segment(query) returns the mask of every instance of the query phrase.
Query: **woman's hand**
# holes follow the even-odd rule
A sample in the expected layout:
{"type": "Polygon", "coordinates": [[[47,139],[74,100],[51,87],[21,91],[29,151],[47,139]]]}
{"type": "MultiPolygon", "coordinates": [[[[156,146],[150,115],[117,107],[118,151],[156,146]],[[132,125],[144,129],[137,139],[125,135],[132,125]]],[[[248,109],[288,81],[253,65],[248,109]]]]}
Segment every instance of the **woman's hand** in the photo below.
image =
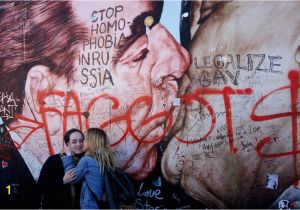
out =
{"type": "Polygon", "coordinates": [[[72,170],[67,171],[64,176],[63,179],[63,183],[65,184],[69,183],[75,179],[76,174],[75,170],[71,169],[72,170]]]}

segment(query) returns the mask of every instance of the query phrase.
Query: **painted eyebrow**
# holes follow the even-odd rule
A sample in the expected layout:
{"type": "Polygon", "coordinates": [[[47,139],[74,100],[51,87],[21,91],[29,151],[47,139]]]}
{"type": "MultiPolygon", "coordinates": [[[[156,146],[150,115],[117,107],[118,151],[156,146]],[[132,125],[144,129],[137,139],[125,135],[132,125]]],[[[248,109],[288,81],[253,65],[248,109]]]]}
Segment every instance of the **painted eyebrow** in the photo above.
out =
{"type": "Polygon", "coordinates": [[[218,12],[217,11],[225,7],[223,6],[229,2],[219,1],[203,1],[200,8],[200,16],[198,21],[197,22],[200,26],[201,27],[204,23],[206,21],[214,14],[218,12]]]}
{"type": "Polygon", "coordinates": [[[137,16],[136,16],[132,22],[132,25],[130,25],[131,33],[131,35],[127,37],[120,41],[116,49],[116,53],[114,57],[112,59],[113,65],[115,65],[123,55],[128,48],[140,37],[146,33],[146,27],[144,23],[145,18],[149,16],[152,16],[154,20],[154,22],[150,28],[152,28],[159,22],[160,16],[154,11],[150,11],[152,12],[144,12],[137,16]]]}

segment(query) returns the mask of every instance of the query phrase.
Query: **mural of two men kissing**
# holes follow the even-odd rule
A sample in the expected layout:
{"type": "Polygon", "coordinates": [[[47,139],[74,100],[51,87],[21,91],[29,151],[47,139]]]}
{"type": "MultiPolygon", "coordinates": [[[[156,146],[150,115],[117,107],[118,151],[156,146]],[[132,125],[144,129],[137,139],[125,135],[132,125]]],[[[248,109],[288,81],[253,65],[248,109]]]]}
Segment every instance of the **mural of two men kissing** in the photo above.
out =
{"type": "Polygon", "coordinates": [[[160,22],[161,14],[164,9],[163,1],[0,1],[0,118],[0,193],[0,208],[36,208],[38,204],[38,193],[35,184],[42,166],[49,156],[67,150],[63,142],[63,135],[69,128],[78,128],[84,131],[91,127],[98,127],[106,130],[119,167],[136,180],[138,196],[135,204],[137,209],[162,208],[280,208],[277,204],[286,199],[288,208],[300,208],[299,177],[298,104],[299,100],[300,28],[300,3],[292,1],[181,1],[181,44],[176,41],[168,30],[160,22]]]}

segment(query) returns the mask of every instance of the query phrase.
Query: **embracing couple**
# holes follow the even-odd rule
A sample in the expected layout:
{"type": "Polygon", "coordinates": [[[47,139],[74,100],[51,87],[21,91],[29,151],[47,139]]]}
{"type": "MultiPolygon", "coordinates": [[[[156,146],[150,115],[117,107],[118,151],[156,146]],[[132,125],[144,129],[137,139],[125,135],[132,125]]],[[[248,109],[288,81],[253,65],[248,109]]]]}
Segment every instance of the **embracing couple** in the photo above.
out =
{"type": "Polygon", "coordinates": [[[109,145],[106,133],[102,130],[97,128],[91,128],[87,130],[85,137],[79,129],[70,129],[64,136],[64,140],[72,155],[65,155],[59,154],[50,156],[44,164],[41,171],[38,182],[39,187],[42,193],[41,206],[44,209],[65,208],[90,209],[107,208],[106,203],[102,202],[103,192],[104,185],[103,178],[104,167],[115,170],[116,162],[109,145]]]}

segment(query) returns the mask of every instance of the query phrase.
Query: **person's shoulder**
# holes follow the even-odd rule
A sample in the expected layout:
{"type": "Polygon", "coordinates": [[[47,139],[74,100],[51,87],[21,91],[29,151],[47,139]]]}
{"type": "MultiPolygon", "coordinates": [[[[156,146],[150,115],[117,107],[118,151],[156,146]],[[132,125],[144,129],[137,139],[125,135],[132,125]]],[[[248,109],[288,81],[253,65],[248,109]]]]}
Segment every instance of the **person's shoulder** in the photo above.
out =
{"type": "Polygon", "coordinates": [[[92,163],[96,161],[97,162],[95,158],[93,156],[89,155],[84,155],[81,159],[80,161],[84,161],[88,163],[92,163]]]}
{"type": "Polygon", "coordinates": [[[64,160],[72,160],[72,156],[70,155],[65,155],[67,156],[62,156],[61,159],[64,160]]]}
{"type": "Polygon", "coordinates": [[[60,156],[60,154],[55,154],[50,156],[49,155],[48,159],[53,159],[61,157],[60,156]]]}
{"type": "Polygon", "coordinates": [[[56,155],[52,155],[48,157],[45,163],[54,162],[61,160],[61,158],[60,154],[54,154],[56,155]]]}
{"type": "Polygon", "coordinates": [[[49,156],[47,160],[45,162],[42,167],[42,171],[43,169],[46,170],[59,170],[64,167],[63,166],[62,160],[60,156],[60,154],[56,154],[56,155],[49,156]]]}
{"type": "Polygon", "coordinates": [[[89,155],[85,155],[81,158],[87,161],[94,160],[95,158],[93,156],[89,155]]]}

